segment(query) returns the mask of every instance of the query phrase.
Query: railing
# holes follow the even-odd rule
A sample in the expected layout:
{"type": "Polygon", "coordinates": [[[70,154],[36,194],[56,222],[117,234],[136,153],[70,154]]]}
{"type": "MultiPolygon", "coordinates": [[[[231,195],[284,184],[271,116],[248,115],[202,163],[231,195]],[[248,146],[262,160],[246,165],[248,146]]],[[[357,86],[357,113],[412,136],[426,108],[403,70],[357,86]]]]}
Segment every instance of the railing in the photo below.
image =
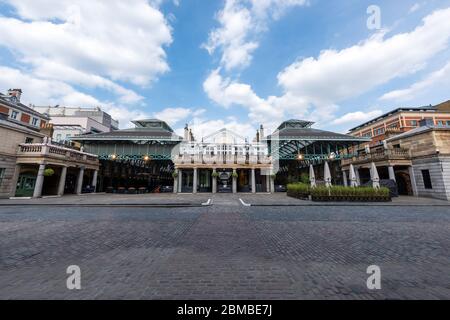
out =
{"type": "Polygon", "coordinates": [[[40,144],[19,144],[18,156],[33,157],[46,157],[55,158],[67,161],[84,162],[96,164],[98,163],[98,158],[96,155],[83,152],[56,145],[49,143],[44,143],[40,144]]]}
{"type": "Polygon", "coordinates": [[[373,151],[370,153],[361,154],[349,159],[342,159],[342,164],[343,166],[351,164],[360,163],[372,162],[384,160],[406,160],[410,159],[409,151],[405,149],[394,148],[394,149],[381,150],[373,151]]]}
{"type": "Polygon", "coordinates": [[[269,156],[263,155],[256,156],[256,155],[217,155],[206,155],[198,154],[196,155],[184,154],[180,155],[173,160],[175,164],[196,164],[203,165],[201,164],[214,165],[212,164],[221,165],[242,165],[265,164],[271,164],[273,159],[269,156]]]}

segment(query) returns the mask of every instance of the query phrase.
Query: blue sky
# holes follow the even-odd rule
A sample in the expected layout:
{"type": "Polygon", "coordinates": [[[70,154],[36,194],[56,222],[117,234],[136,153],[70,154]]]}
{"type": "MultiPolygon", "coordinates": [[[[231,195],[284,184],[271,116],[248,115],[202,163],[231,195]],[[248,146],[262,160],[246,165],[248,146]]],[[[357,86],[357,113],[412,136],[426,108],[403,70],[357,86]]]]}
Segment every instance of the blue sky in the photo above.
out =
{"type": "Polygon", "coordinates": [[[101,106],[119,120],[122,128],[130,126],[130,120],[138,118],[159,117],[167,121],[178,131],[189,122],[198,136],[226,127],[251,137],[260,123],[272,130],[283,120],[293,118],[314,120],[317,127],[341,132],[399,106],[421,106],[449,100],[450,74],[450,0],[363,1],[359,0],[228,0],[224,1],[186,0],[137,0],[125,1],[77,0],[0,0],[0,90],[4,92],[11,87],[23,88],[23,102],[39,105],[101,106]],[[369,29],[367,9],[370,5],[379,6],[381,14],[381,29],[369,29]]]}

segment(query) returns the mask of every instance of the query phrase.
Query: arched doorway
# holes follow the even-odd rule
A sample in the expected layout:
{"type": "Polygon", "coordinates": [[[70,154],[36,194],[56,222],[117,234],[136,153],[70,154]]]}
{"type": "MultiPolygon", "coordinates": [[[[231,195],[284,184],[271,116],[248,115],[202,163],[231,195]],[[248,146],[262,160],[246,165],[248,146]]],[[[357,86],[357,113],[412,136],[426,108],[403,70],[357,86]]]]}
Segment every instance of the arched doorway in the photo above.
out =
{"type": "Polygon", "coordinates": [[[410,178],[409,173],[403,172],[396,172],[396,175],[395,173],[397,183],[398,191],[399,195],[413,195],[413,192],[410,178]]]}

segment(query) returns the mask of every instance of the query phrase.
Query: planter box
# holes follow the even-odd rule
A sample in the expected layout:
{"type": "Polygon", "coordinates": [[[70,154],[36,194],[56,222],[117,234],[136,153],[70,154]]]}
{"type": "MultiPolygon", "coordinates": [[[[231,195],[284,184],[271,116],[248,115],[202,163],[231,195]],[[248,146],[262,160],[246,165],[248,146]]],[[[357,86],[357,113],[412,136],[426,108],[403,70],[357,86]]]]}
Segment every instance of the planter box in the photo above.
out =
{"type": "Polygon", "coordinates": [[[378,196],[365,196],[367,197],[361,196],[312,196],[312,201],[319,202],[388,202],[392,201],[390,197],[378,196]]]}

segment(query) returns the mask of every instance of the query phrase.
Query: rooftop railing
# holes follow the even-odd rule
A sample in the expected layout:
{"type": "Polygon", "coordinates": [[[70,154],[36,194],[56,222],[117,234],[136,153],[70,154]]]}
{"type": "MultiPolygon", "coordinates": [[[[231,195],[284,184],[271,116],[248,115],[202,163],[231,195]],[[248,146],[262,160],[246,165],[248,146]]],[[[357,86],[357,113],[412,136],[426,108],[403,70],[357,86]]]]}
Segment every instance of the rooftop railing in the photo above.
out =
{"type": "Polygon", "coordinates": [[[49,157],[67,161],[81,162],[98,163],[98,159],[97,155],[91,154],[81,151],[79,151],[60,146],[61,145],[55,145],[50,142],[45,143],[35,144],[19,144],[18,156],[35,157],[49,157]]]}
{"type": "Polygon", "coordinates": [[[174,163],[179,165],[182,164],[196,164],[200,165],[204,164],[211,165],[246,165],[267,164],[271,164],[273,159],[269,156],[263,155],[241,155],[237,154],[233,155],[228,154],[226,155],[208,155],[200,154],[194,155],[184,154],[180,155],[174,159],[174,163]]]}
{"type": "Polygon", "coordinates": [[[410,155],[408,150],[404,149],[395,148],[393,149],[386,149],[373,151],[370,153],[364,153],[356,156],[352,158],[342,160],[342,164],[343,166],[351,164],[360,163],[373,162],[385,160],[406,160],[410,159],[410,155]]]}

